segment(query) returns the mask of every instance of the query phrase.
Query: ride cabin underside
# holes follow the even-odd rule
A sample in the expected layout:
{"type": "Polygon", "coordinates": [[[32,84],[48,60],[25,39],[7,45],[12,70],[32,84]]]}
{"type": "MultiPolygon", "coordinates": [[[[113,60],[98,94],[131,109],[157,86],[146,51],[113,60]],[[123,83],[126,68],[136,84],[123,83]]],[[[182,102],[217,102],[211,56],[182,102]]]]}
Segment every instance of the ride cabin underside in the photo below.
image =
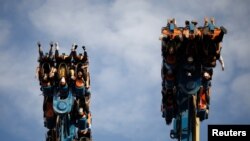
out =
{"type": "Polygon", "coordinates": [[[199,141],[199,125],[201,121],[208,119],[209,111],[213,71],[216,66],[217,59],[221,65],[222,70],[224,70],[224,63],[222,55],[221,56],[223,36],[228,32],[223,26],[219,27],[216,26],[214,18],[205,18],[203,26],[198,27],[198,21],[185,21],[185,27],[178,27],[176,23],[175,19],[169,19],[166,26],[162,28],[160,38],[161,42],[162,68],[161,66],[162,89],[161,91],[162,95],[162,102],[161,106],[162,116],[165,120],[167,125],[171,124],[173,119],[173,128],[170,133],[170,137],[179,141],[199,141]]]}

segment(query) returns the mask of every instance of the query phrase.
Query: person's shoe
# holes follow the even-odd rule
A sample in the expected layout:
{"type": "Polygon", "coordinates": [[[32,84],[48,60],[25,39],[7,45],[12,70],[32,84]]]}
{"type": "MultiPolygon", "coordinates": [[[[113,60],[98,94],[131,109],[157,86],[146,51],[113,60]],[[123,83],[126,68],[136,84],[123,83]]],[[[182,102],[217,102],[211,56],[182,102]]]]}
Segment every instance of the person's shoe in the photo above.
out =
{"type": "Polygon", "coordinates": [[[47,121],[45,117],[44,120],[44,127],[47,127],[47,121]]]}
{"type": "Polygon", "coordinates": [[[56,51],[57,50],[59,50],[59,46],[57,41],[55,44],[56,51]]]}
{"type": "Polygon", "coordinates": [[[41,43],[39,42],[37,42],[37,46],[40,48],[41,47],[41,43]]]}
{"type": "Polygon", "coordinates": [[[51,40],[50,45],[51,49],[53,46],[53,42],[51,40]]]}
{"type": "Polygon", "coordinates": [[[165,109],[163,105],[161,105],[162,118],[165,118],[166,114],[165,109]]]}

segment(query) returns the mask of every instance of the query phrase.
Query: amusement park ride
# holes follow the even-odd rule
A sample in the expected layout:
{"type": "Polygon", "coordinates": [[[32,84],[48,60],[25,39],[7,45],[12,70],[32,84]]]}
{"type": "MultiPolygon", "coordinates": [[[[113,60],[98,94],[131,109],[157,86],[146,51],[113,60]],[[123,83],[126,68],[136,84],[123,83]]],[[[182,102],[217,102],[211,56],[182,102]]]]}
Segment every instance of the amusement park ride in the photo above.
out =
{"type": "Polygon", "coordinates": [[[50,49],[49,53],[43,53],[40,42],[38,43],[39,55],[40,55],[38,60],[39,64],[37,68],[37,76],[39,79],[42,93],[43,91],[44,100],[43,104],[44,120],[44,125],[48,130],[45,137],[47,141],[92,141],[91,126],[92,122],[90,108],[89,109],[91,92],[90,91],[90,84],[89,63],[88,56],[85,47],[83,46],[83,53],[76,54],[77,45],[73,44],[70,55],[66,55],[65,53],[59,54],[59,48],[58,43],[53,44],[52,42],[50,45],[50,49]],[[56,47],[55,54],[53,54],[53,48],[56,47]]]}
{"type": "Polygon", "coordinates": [[[162,44],[161,48],[162,52],[162,67],[161,71],[162,81],[162,116],[165,120],[167,125],[171,124],[173,119],[173,128],[170,133],[170,137],[179,141],[199,141],[200,122],[208,118],[211,92],[211,84],[213,72],[213,68],[216,67],[216,61],[218,60],[222,66],[222,70],[224,70],[224,63],[221,55],[223,35],[227,33],[227,31],[223,26],[219,27],[215,26],[214,18],[209,19],[205,18],[203,27],[197,27],[197,21],[185,21],[185,27],[177,27],[175,19],[168,19],[167,26],[162,28],[160,38],[162,44]]]}
{"type": "MultiPolygon", "coordinates": [[[[224,63],[221,55],[223,35],[228,32],[223,26],[219,27],[216,26],[213,18],[209,19],[205,18],[203,27],[197,27],[197,21],[185,21],[185,27],[177,27],[175,19],[168,20],[167,25],[162,28],[160,38],[161,42],[162,64],[161,74],[162,78],[162,116],[165,120],[167,125],[171,124],[173,119],[173,128],[170,133],[170,137],[179,141],[199,141],[200,122],[208,118],[211,92],[211,83],[213,74],[213,70],[218,59],[224,71],[224,63]]],[[[47,128],[46,141],[92,141],[92,136],[91,127],[92,121],[90,109],[90,99],[91,95],[90,86],[89,60],[86,49],[83,45],[82,49],[83,53],[77,53],[77,45],[73,44],[70,54],[66,55],[65,53],[59,54],[59,47],[58,43],[51,43],[49,52],[44,54],[40,43],[38,43],[39,57],[38,62],[37,73],[44,99],[43,104],[43,108],[44,126],[47,128]],[[53,51],[55,48],[55,54],[53,51]]]]}

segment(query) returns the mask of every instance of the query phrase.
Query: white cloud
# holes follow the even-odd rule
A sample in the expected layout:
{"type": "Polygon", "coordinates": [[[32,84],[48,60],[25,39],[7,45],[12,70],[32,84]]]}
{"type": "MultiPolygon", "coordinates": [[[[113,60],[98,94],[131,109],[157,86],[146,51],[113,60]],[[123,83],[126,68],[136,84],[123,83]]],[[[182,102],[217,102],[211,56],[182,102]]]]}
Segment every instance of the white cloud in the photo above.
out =
{"type": "Polygon", "coordinates": [[[1,46],[5,44],[5,42],[6,44],[8,40],[10,35],[10,30],[11,26],[9,22],[8,24],[8,22],[4,20],[0,20],[0,32],[1,30],[0,37],[0,48],[3,48],[1,46]]]}
{"type": "Polygon", "coordinates": [[[234,104],[231,105],[233,111],[236,111],[240,109],[245,111],[246,110],[250,109],[250,105],[249,102],[250,98],[249,93],[250,89],[249,84],[250,77],[250,73],[249,72],[247,73],[239,74],[237,78],[236,79],[232,81],[231,86],[232,94],[230,94],[232,100],[237,100],[238,98],[238,101],[234,101],[234,104]]]}

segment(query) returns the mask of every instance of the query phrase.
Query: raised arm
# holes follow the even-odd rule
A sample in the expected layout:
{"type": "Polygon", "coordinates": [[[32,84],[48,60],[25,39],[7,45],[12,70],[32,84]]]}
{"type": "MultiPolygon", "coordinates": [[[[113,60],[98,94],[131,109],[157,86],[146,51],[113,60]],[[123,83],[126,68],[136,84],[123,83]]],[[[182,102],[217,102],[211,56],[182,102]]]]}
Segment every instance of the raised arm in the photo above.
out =
{"type": "Polygon", "coordinates": [[[42,50],[41,44],[42,43],[38,42],[37,43],[39,54],[40,59],[41,58],[45,55],[44,54],[42,50]]]}
{"type": "Polygon", "coordinates": [[[69,56],[69,57],[73,57],[73,59],[76,59],[77,55],[76,50],[78,46],[79,45],[73,44],[72,47],[71,52],[69,56]]]}
{"type": "Polygon", "coordinates": [[[53,56],[53,42],[50,43],[49,58],[51,58],[52,60],[53,56]]]}
{"type": "Polygon", "coordinates": [[[57,59],[59,56],[59,46],[57,42],[55,44],[56,51],[55,49],[55,58],[57,59]]]}

